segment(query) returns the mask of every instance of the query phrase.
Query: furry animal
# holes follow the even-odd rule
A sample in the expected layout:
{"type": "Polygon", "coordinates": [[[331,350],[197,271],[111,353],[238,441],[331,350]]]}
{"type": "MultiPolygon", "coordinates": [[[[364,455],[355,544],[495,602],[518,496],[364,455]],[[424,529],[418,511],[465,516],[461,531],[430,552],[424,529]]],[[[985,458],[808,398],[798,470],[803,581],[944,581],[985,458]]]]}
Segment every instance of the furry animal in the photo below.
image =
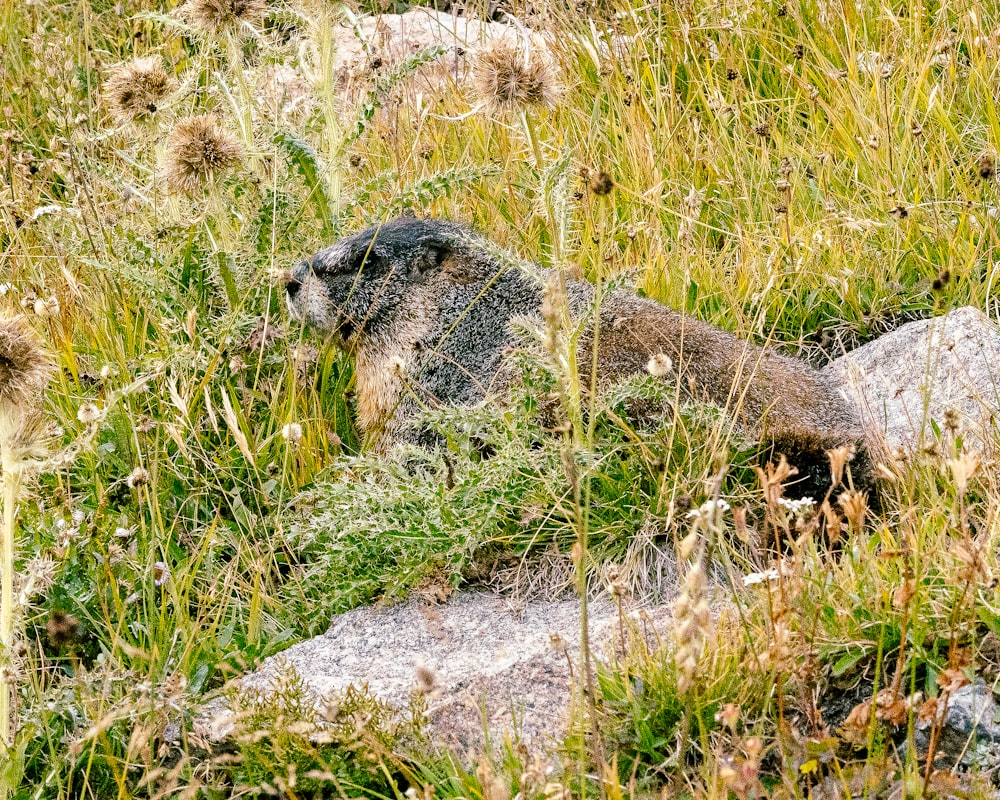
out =
{"type": "MultiPolygon", "coordinates": [[[[540,315],[544,289],[537,279],[495,257],[486,243],[459,224],[431,219],[400,218],[344,239],[316,253],[288,272],[286,287],[289,308],[296,318],[331,334],[337,344],[355,357],[358,420],[370,443],[383,449],[403,436],[404,429],[421,404],[471,404],[502,393],[511,373],[505,369],[505,354],[520,344],[511,320],[540,315]]],[[[824,375],[801,361],[739,339],[732,334],[631,293],[615,291],[603,299],[597,341],[597,384],[601,387],[645,370],[652,357],[662,353],[671,360],[671,376],[690,397],[709,401],[738,415],[748,433],[760,437],[772,457],[781,452],[800,472],[793,494],[821,498],[831,483],[827,449],[853,444],[859,455],[852,466],[856,484],[867,470],[860,422],[852,408],[824,375]]],[[[595,292],[591,284],[569,281],[566,288],[570,310],[578,316],[591,308],[595,292]]],[[[593,360],[593,322],[579,339],[578,365],[588,373],[593,360]]]]}

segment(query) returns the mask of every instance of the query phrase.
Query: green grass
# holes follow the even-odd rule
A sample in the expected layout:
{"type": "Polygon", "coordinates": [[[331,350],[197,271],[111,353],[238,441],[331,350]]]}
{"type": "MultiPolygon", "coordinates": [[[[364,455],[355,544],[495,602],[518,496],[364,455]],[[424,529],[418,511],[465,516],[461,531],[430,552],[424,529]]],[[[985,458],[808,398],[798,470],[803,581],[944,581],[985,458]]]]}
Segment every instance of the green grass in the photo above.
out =
{"type": "Polygon", "coordinates": [[[685,408],[658,426],[634,430],[603,412],[581,443],[544,435],[527,399],[503,415],[457,412],[436,417],[450,445],[443,456],[411,452],[382,460],[361,453],[351,414],[349,361],[289,320],[270,274],[341,235],[405,210],[462,219],[525,259],[551,264],[555,254],[593,280],[626,275],[650,296],[744,336],[821,362],[907,319],[970,304],[998,316],[997,159],[1000,133],[995,70],[1000,12],[994,4],[773,2],[624,5],[588,20],[557,5],[530,19],[548,37],[566,91],[558,108],[492,121],[469,86],[429,83],[415,70],[433,51],[367,77],[352,105],[331,79],[335,7],[310,0],[269,5],[257,35],[200,37],[148,0],[5,3],[0,14],[3,122],[0,126],[0,311],[25,310],[58,364],[45,407],[67,446],[87,431],[78,408],[96,402],[104,416],[76,456],[40,475],[19,508],[18,569],[43,556],[55,564],[50,583],[23,608],[18,693],[19,798],[117,797],[258,794],[291,764],[334,775],[299,794],[391,796],[401,775],[450,797],[598,795],[636,798],[654,794],[803,796],[820,778],[925,787],[914,756],[890,757],[881,723],[872,723],[858,752],[813,723],[811,703],[829,687],[864,681],[937,695],[936,677],[952,666],[996,683],[1000,609],[992,592],[1000,490],[988,464],[959,492],[946,454],[924,454],[884,483],[882,510],[844,538],[835,558],[777,509],[766,510],[742,444],[707,409],[685,408]],[[597,672],[597,698],[578,714],[560,773],[538,778],[529,755],[503,746],[473,764],[378,733],[381,750],[359,767],[341,741],[322,752],[295,734],[242,743],[239,763],[161,747],[163,726],[233,677],[325,625],[330,614],[375,599],[398,599],[415,588],[477,580],[498,559],[571,552],[585,538],[590,566],[618,566],[629,591],[653,593],[646,571],[655,548],[692,533],[686,511],[711,498],[723,467],[722,494],[749,522],[730,513],[695,538],[732,578],[768,564],[754,536],[796,538],[782,582],[739,592],[740,606],[707,633],[696,682],[681,692],[673,638],[639,643],[597,672]],[[245,153],[238,166],[193,195],[168,195],[163,178],[168,133],[177,118],[214,112],[245,153]],[[100,87],[118,63],[145,54],[160,58],[176,87],[148,122],[116,123],[100,87]],[[290,67],[311,89],[311,103],[287,115],[270,113],[257,79],[275,65],[290,67]],[[54,645],[46,628],[58,612],[80,621],[70,641],[54,645]],[[601,170],[615,181],[607,196],[589,188],[601,170]],[[732,725],[715,718],[727,702],[742,709],[732,725]],[[587,715],[597,714],[602,746],[589,739],[587,715]]]}

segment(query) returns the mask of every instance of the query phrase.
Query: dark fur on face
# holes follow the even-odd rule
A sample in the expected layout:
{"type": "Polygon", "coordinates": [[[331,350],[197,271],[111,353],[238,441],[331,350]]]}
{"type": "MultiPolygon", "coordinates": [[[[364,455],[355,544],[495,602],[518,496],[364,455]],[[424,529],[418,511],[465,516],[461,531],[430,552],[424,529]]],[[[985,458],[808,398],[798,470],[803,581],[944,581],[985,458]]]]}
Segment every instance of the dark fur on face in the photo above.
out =
{"type": "Polygon", "coordinates": [[[499,268],[492,261],[484,263],[483,254],[477,251],[466,228],[451,222],[404,217],[368,229],[321,250],[295,267],[286,286],[288,303],[294,317],[336,335],[341,346],[350,349],[359,334],[378,333],[386,328],[417,285],[422,284],[438,272],[444,272],[456,283],[467,283],[477,275],[499,268]]]}

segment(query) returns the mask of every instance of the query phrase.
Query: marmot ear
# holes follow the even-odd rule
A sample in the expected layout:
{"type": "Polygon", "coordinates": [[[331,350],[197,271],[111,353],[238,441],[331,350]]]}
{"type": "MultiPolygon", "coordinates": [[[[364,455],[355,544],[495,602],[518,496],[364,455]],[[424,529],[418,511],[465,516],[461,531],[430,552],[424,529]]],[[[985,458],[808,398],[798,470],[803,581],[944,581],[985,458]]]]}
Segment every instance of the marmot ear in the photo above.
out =
{"type": "Polygon", "coordinates": [[[411,277],[420,278],[435,270],[440,269],[454,252],[450,244],[443,242],[437,241],[435,242],[425,242],[421,243],[419,251],[411,263],[409,271],[411,277]]]}

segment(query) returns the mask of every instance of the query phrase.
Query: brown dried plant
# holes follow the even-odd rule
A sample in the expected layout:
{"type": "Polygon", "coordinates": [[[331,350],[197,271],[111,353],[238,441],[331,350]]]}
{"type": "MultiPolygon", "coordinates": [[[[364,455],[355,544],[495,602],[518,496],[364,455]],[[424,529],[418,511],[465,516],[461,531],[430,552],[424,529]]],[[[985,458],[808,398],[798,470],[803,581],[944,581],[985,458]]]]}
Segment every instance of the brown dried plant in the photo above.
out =
{"type": "Polygon", "coordinates": [[[146,57],[137,59],[120,66],[113,72],[105,83],[103,89],[104,96],[112,114],[118,123],[139,122],[149,119],[158,109],[172,88],[173,81],[157,57],[146,57]]]}
{"type": "Polygon", "coordinates": [[[255,26],[260,23],[267,9],[267,4],[262,0],[189,0],[179,8],[179,14],[195,28],[203,33],[213,34],[236,28],[243,25],[255,26]]]}
{"type": "MultiPolygon", "coordinates": [[[[16,603],[13,589],[15,580],[15,518],[24,482],[25,459],[38,457],[47,433],[41,411],[42,396],[52,370],[52,363],[22,317],[0,316],[0,497],[2,501],[2,519],[0,523],[0,762],[8,761],[8,749],[13,748],[15,683],[18,673],[14,655],[16,642],[16,603]]],[[[12,776],[4,770],[4,776],[0,783],[0,796],[10,796],[13,788],[5,783],[12,776]]]]}
{"type": "Polygon", "coordinates": [[[479,54],[473,68],[473,77],[476,94],[491,111],[497,114],[528,110],[534,107],[554,108],[563,95],[564,89],[553,61],[539,44],[526,42],[522,47],[505,41],[479,54]]]}
{"type": "Polygon", "coordinates": [[[163,172],[169,190],[173,192],[192,192],[211,183],[239,164],[243,154],[242,148],[238,141],[224,130],[218,120],[212,115],[188,116],[177,122],[170,134],[167,143],[167,154],[163,172]]]}

